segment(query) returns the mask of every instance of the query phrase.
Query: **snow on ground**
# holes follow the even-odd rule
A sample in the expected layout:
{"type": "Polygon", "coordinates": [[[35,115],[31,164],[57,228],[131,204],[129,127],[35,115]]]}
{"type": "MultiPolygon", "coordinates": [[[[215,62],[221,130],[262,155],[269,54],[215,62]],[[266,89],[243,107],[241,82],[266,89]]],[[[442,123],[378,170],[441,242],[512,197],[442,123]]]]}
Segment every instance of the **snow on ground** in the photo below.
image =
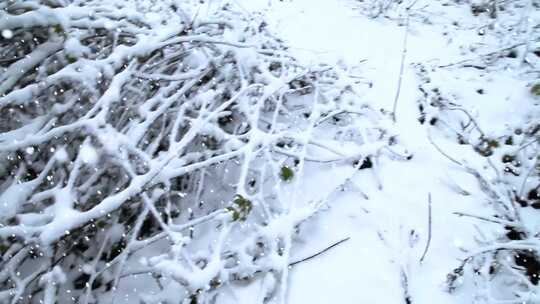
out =
{"type": "MultiPolygon", "coordinates": [[[[468,145],[458,145],[451,135],[419,122],[419,104],[421,80],[413,63],[434,63],[446,65],[475,55],[473,50],[486,45],[504,47],[508,41],[491,41],[491,36],[477,35],[474,30],[478,25],[467,10],[458,6],[444,7],[443,1],[422,0],[414,1],[414,18],[406,18],[405,4],[400,6],[388,17],[368,18],[362,8],[362,1],[344,0],[235,0],[255,18],[262,12],[275,32],[291,46],[291,51],[307,65],[325,62],[343,67],[352,76],[358,76],[365,87],[357,104],[368,104],[380,109],[380,116],[388,118],[396,104],[396,121],[392,125],[387,118],[378,122],[397,135],[398,145],[389,145],[386,149],[404,149],[397,154],[411,155],[410,159],[398,159],[390,157],[391,152],[376,158],[373,168],[356,169],[349,163],[307,163],[303,171],[299,169],[283,194],[296,208],[321,201],[326,203],[312,219],[295,228],[300,232],[293,243],[291,261],[299,261],[289,268],[287,303],[391,303],[419,304],[474,303],[473,284],[467,284],[452,295],[445,291],[445,279],[467,254],[466,250],[477,246],[474,236],[478,233],[475,221],[457,216],[458,212],[480,215],[491,215],[475,179],[438,150],[431,140],[461,162],[472,164],[488,178],[496,178],[488,167],[482,167],[484,160],[468,145]],[[336,246],[326,251],[327,247],[337,242],[336,246]]],[[[513,112],[507,107],[528,101],[527,78],[518,78],[511,72],[494,74],[485,68],[464,70],[445,70],[435,73],[433,83],[444,83],[445,94],[475,117],[475,122],[493,138],[522,124],[523,119],[531,120],[528,107],[517,107],[513,112]]],[[[260,279],[219,296],[218,303],[262,303],[267,289],[265,279],[260,279]]],[[[120,285],[119,292],[112,294],[111,301],[130,303],[128,288],[136,292],[152,287],[142,279],[136,287],[129,281],[120,285]]],[[[358,146],[341,144],[317,130],[313,138],[346,155],[358,146]]],[[[98,162],[98,152],[90,142],[84,142],[80,150],[80,158],[83,163],[94,165],[98,162]]],[[[61,190],[56,197],[70,212],[73,199],[67,190],[61,190]]],[[[429,118],[439,114],[438,109],[430,109],[429,118]]],[[[29,181],[20,189],[35,187],[29,181]]],[[[66,157],[58,151],[58,160],[65,161],[66,157]]],[[[487,230],[492,227],[484,222],[481,229],[487,230]]],[[[150,255],[151,247],[139,256],[150,255]]],[[[26,153],[33,154],[35,148],[30,148],[26,153]]],[[[10,215],[18,210],[5,210],[10,215]]],[[[4,37],[12,34],[1,32],[4,37]]]]}
{"type": "MultiPolygon", "coordinates": [[[[303,229],[301,244],[293,251],[299,258],[311,255],[344,238],[350,239],[320,256],[295,266],[290,273],[289,303],[405,303],[401,271],[407,276],[410,294],[415,304],[434,303],[471,303],[472,291],[463,290],[457,295],[450,295],[443,289],[447,273],[460,264],[458,260],[465,255],[462,249],[474,247],[474,222],[453,215],[457,211],[479,214],[483,212],[482,199],[473,195],[465,196],[452,190],[458,187],[470,193],[480,193],[472,176],[464,173],[436,150],[428,139],[427,128],[419,123],[417,106],[418,82],[410,62],[425,62],[443,58],[449,62],[460,57],[460,47],[447,44],[448,38],[443,36],[444,26],[410,23],[407,54],[398,104],[396,128],[400,140],[414,156],[411,161],[404,162],[384,160],[376,164],[378,177],[373,170],[356,171],[348,167],[322,168],[318,166],[308,167],[301,197],[305,200],[329,198],[328,208],[303,229]],[[428,194],[432,195],[432,240],[424,262],[419,262],[428,238],[428,194]]],[[[372,82],[372,88],[363,98],[391,112],[397,88],[404,41],[405,26],[394,20],[366,18],[354,9],[358,2],[334,0],[330,1],[299,0],[274,2],[249,0],[241,3],[246,10],[260,10],[266,8],[266,12],[277,25],[276,29],[291,46],[292,50],[307,62],[324,61],[357,65],[363,77],[372,82]]],[[[433,138],[441,146],[450,147],[460,158],[475,157],[469,149],[459,147],[434,133],[433,138]]],[[[235,302],[251,303],[260,285],[239,289],[235,302]]]]}

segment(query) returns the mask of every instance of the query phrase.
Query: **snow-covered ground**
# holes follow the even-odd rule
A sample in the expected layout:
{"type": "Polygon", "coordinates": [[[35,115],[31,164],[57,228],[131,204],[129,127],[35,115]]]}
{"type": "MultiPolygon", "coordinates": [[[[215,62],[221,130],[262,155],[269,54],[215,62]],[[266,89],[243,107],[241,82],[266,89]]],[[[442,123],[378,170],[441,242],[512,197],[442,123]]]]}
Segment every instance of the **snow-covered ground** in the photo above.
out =
{"type": "MultiPolygon", "coordinates": [[[[406,291],[414,304],[473,303],[474,290],[466,289],[451,295],[447,292],[445,282],[448,273],[458,266],[466,254],[464,249],[475,248],[475,221],[458,217],[455,212],[483,215],[488,214],[480,191],[475,180],[438,151],[430,142],[429,138],[451,151],[460,159],[478,159],[472,151],[448,140],[439,134],[428,135],[429,124],[421,125],[418,120],[419,80],[411,63],[440,62],[441,65],[462,59],[460,45],[449,42],[449,38],[443,34],[450,19],[459,20],[469,13],[466,8],[462,10],[451,8],[445,16],[436,17],[440,3],[436,1],[420,1],[414,5],[434,14],[431,25],[412,21],[408,27],[407,48],[397,109],[397,120],[394,126],[400,141],[414,157],[409,161],[391,161],[386,158],[375,164],[376,170],[355,170],[348,167],[314,166],[307,169],[302,186],[302,199],[308,201],[330,197],[327,209],[303,229],[301,243],[294,251],[299,258],[315,253],[344,238],[350,239],[321,255],[296,266],[291,271],[289,294],[289,303],[404,303],[406,291]],[[431,241],[424,260],[420,262],[428,241],[430,194],[431,198],[431,241]],[[467,195],[455,189],[466,190],[467,195]],[[403,282],[404,273],[408,282],[403,282]]],[[[396,97],[404,48],[406,26],[405,11],[401,11],[401,20],[391,20],[384,18],[371,19],[362,14],[358,1],[336,0],[299,0],[274,2],[249,0],[241,2],[246,10],[265,11],[272,21],[276,31],[286,40],[294,53],[307,62],[321,61],[356,66],[366,80],[372,82],[372,87],[362,98],[390,112],[396,97]]],[[[508,98],[495,98],[504,104],[497,106],[492,103],[472,103],[481,114],[479,120],[488,125],[499,120],[506,121],[508,98]]],[[[250,304],[257,295],[258,285],[240,290],[234,302],[250,304]]],[[[510,83],[501,81],[490,87],[499,88],[486,98],[515,94],[510,83]]],[[[470,76],[472,86],[484,84],[470,76]]],[[[524,115],[512,113],[514,119],[524,115]]],[[[474,42],[465,40],[463,44],[474,42]]]]}
{"type": "Polygon", "coordinates": [[[0,62],[6,72],[0,79],[0,155],[7,155],[0,168],[0,214],[0,267],[0,300],[37,296],[64,303],[85,302],[206,303],[357,303],[406,304],[495,303],[495,297],[502,303],[537,303],[539,290],[532,275],[540,275],[540,261],[531,253],[538,248],[540,196],[539,164],[540,100],[540,43],[530,38],[540,23],[540,12],[518,0],[497,18],[472,11],[470,1],[400,0],[230,0],[239,6],[231,10],[220,1],[186,1],[186,12],[167,1],[140,1],[142,13],[119,0],[113,8],[97,0],[93,3],[96,16],[75,5],[40,8],[40,4],[14,4],[11,17],[1,18],[4,52],[13,56],[0,62]],[[48,93],[46,83],[87,77],[97,102],[80,101],[85,92],[72,85],[48,93]],[[485,284],[501,273],[517,278],[499,291],[496,284],[485,284]],[[44,26],[43,39],[23,38],[25,27],[44,26]],[[38,45],[10,47],[8,41],[13,38],[38,45]],[[58,69],[40,68],[41,55],[46,63],[62,62],[58,69]],[[378,3],[389,8],[379,14],[369,8],[378,3]],[[537,265],[523,266],[523,253],[537,265]],[[115,33],[100,38],[102,27],[115,33]],[[251,18],[237,18],[238,7],[251,18]],[[122,162],[118,173],[107,171],[122,162]],[[85,48],[77,39],[90,40],[85,48]]]}

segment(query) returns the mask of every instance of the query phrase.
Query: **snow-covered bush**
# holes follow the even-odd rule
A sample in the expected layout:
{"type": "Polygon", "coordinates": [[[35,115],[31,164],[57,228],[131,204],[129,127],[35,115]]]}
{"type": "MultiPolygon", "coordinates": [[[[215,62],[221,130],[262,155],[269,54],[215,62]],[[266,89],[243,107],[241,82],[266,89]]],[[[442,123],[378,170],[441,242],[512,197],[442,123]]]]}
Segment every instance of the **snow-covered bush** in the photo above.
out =
{"type": "Polygon", "coordinates": [[[467,153],[476,157],[462,157],[454,152],[436,146],[453,163],[476,178],[482,193],[471,193],[465,189],[455,188],[462,195],[476,195],[492,209],[489,215],[457,213],[458,216],[470,217],[483,223],[477,238],[480,248],[469,248],[463,263],[448,276],[448,288],[452,292],[466,282],[474,282],[479,303],[535,303],[539,301],[540,291],[539,283],[540,273],[540,228],[539,224],[540,212],[540,125],[538,120],[540,116],[539,101],[529,94],[527,88],[521,83],[515,87],[507,87],[500,83],[500,79],[492,79],[493,83],[483,88],[475,88],[468,93],[463,89],[468,86],[462,82],[485,77],[474,73],[466,73],[463,78],[448,76],[456,72],[436,71],[427,74],[425,68],[420,68],[422,75],[430,74],[429,81],[421,87],[425,97],[419,105],[421,112],[419,119],[422,123],[429,124],[452,140],[462,145],[467,153]],[[474,98],[474,94],[485,95],[492,100],[496,95],[514,94],[524,102],[522,111],[515,110],[513,114],[516,123],[512,123],[503,116],[498,117],[502,124],[496,127],[488,125],[481,115],[492,116],[487,120],[493,120],[493,116],[501,113],[490,113],[489,106],[475,105],[475,101],[482,102],[481,97],[469,104],[462,102],[466,99],[474,98]],[[497,90],[496,85],[501,85],[502,90],[497,90]],[[451,89],[460,87],[459,92],[451,89]],[[480,112],[475,110],[482,106],[480,112]]]}
{"type": "Polygon", "coordinates": [[[384,115],[359,102],[356,84],[340,69],[322,65],[306,67],[290,56],[284,44],[269,32],[263,18],[243,16],[229,3],[176,0],[151,1],[125,0],[56,0],[40,1],[18,0],[0,2],[0,59],[0,291],[0,303],[101,303],[122,296],[134,297],[133,302],[156,303],[204,303],[218,300],[220,290],[238,282],[260,278],[265,286],[265,300],[285,296],[292,238],[300,223],[311,217],[324,202],[299,203],[283,189],[294,191],[305,162],[355,164],[395,140],[380,122],[384,115]],[[338,152],[323,138],[353,142],[356,148],[338,152]],[[367,117],[350,126],[347,116],[367,117]]]}
{"type": "Polygon", "coordinates": [[[358,0],[359,8],[361,12],[370,18],[376,18],[383,15],[391,9],[394,4],[400,4],[404,1],[400,0],[358,0]]]}
{"type": "Polygon", "coordinates": [[[465,53],[471,58],[448,64],[434,63],[417,65],[418,74],[422,83],[419,89],[422,96],[418,103],[420,123],[428,125],[432,131],[441,133],[449,140],[463,145],[460,153],[433,142],[439,151],[458,167],[471,174],[477,181],[481,193],[475,193],[456,187],[457,191],[463,195],[473,195],[490,207],[488,214],[456,214],[460,216],[468,217],[483,223],[478,229],[478,248],[469,248],[462,263],[448,275],[448,289],[453,292],[472,282],[476,293],[475,298],[478,303],[538,303],[540,299],[540,223],[540,100],[535,92],[539,71],[534,69],[540,64],[540,54],[535,43],[540,35],[539,29],[530,25],[533,16],[538,19],[538,14],[531,10],[531,5],[538,5],[533,1],[500,2],[497,15],[491,9],[479,10],[478,4],[471,4],[473,14],[480,17],[484,14],[488,25],[479,29],[477,33],[483,43],[475,43],[469,39],[470,47],[465,53]]]}

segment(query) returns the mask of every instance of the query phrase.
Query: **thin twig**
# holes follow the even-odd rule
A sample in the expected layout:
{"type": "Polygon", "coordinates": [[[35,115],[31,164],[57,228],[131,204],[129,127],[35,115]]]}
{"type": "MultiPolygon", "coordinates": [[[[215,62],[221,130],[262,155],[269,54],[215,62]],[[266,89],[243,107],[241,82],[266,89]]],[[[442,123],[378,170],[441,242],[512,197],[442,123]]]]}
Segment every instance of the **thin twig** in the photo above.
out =
{"type": "Polygon", "coordinates": [[[536,162],[534,163],[528,171],[521,185],[519,195],[520,198],[523,197],[525,189],[525,187],[529,178],[532,174],[537,166],[540,162],[540,159],[537,158],[536,162]]]}
{"type": "Polygon", "coordinates": [[[430,134],[427,135],[429,141],[436,149],[439,152],[444,156],[454,163],[460,166],[464,167],[464,165],[463,164],[452,157],[450,156],[441,149],[438,145],[434,143],[433,139],[432,139],[430,134]]]}
{"type": "Polygon", "coordinates": [[[521,145],[517,151],[518,152],[535,143],[539,141],[540,141],[540,138],[537,138],[533,140],[528,143],[524,144],[522,146],[521,145]]]}
{"type": "Polygon", "coordinates": [[[465,59],[457,62],[445,64],[443,65],[439,65],[438,68],[445,68],[467,63],[467,62],[475,60],[479,58],[495,55],[495,54],[513,49],[521,46],[525,44],[525,43],[521,42],[523,43],[519,43],[506,47],[487,53],[479,55],[474,58],[465,59]]]}
{"type": "Polygon", "coordinates": [[[420,259],[420,263],[422,263],[427,254],[428,251],[430,246],[432,235],[432,204],[431,193],[429,193],[428,196],[428,237],[424,251],[420,259]]]}
{"type": "Polygon", "coordinates": [[[467,126],[472,122],[474,125],[477,131],[480,133],[482,137],[485,137],[486,136],[485,131],[484,133],[475,119],[467,110],[460,107],[454,107],[444,106],[443,109],[445,109],[455,111],[460,111],[464,113],[469,119],[470,120],[468,124],[467,122],[467,126]]]}
{"type": "Polygon", "coordinates": [[[395,124],[396,121],[396,117],[397,105],[400,95],[401,88],[405,63],[407,51],[407,45],[409,29],[409,18],[410,20],[409,8],[407,8],[407,14],[406,21],[404,38],[403,43],[403,49],[401,58],[400,69],[397,88],[395,96],[394,101],[392,112],[392,119],[395,124]]]}
{"type": "Polygon", "coordinates": [[[407,45],[409,32],[410,20],[410,11],[417,2],[419,0],[414,0],[410,5],[406,7],[406,18],[405,31],[402,49],[403,49],[401,58],[399,78],[398,79],[398,84],[393,106],[392,115],[393,122],[395,123],[396,121],[397,104],[400,96],[402,82],[407,52],[407,45]]]}
{"type": "Polygon", "coordinates": [[[408,277],[404,269],[402,267],[400,270],[401,283],[403,288],[403,296],[405,304],[412,304],[412,298],[410,294],[409,289],[408,277]]]}
{"type": "Polygon", "coordinates": [[[488,217],[472,214],[465,213],[461,212],[455,212],[452,214],[454,214],[461,217],[469,217],[493,223],[516,227],[518,224],[514,222],[505,220],[503,219],[492,217],[488,217]]]}
{"type": "Polygon", "coordinates": [[[320,255],[321,255],[335,247],[349,240],[350,238],[351,237],[347,237],[331,245],[316,253],[305,258],[289,263],[289,267],[292,267],[303,262],[310,260],[320,255]]]}

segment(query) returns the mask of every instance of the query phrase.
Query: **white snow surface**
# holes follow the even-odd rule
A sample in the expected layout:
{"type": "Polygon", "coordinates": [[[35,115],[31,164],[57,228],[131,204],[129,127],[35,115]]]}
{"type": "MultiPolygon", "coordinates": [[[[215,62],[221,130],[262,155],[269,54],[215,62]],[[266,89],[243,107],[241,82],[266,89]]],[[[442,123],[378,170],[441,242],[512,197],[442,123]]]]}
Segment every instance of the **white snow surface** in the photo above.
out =
{"type": "MultiPolygon", "coordinates": [[[[445,277],[466,255],[464,249],[475,248],[475,220],[460,218],[453,212],[486,214],[485,199],[473,193],[481,193],[475,180],[438,152],[428,140],[428,128],[417,121],[418,81],[410,64],[445,60],[440,64],[454,62],[460,58],[460,48],[443,36],[444,26],[435,24],[427,25],[414,23],[410,25],[401,91],[398,103],[396,129],[400,140],[414,156],[412,160],[405,162],[382,162],[378,165],[378,177],[370,170],[357,171],[347,166],[307,166],[298,197],[304,201],[314,201],[329,197],[327,209],[304,227],[297,245],[293,250],[292,261],[309,256],[344,238],[350,239],[321,255],[293,267],[291,271],[288,294],[288,303],[405,303],[400,273],[404,271],[408,277],[409,292],[415,304],[473,303],[473,292],[465,287],[450,295],[444,288],[445,277]],[[428,237],[428,196],[432,195],[432,239],[425,259],[420,262],[428,237]],[[456,186],[474,195],[465,196],[453,191],[456,186]]],[[[371,81],[373,87],[363,98],[391,112],[398,84],[405,29],[399,22],[382,18],[370,19],[358,13],[355,1],[337,0],[297,0],[291,1],[239,0],[244,9],[251,12],[265,11],[275,29],[286,41],[296,55],[307,63],[324,61],[338,64],[357,65],[366,81],[371,81]]],[[[253,303],[260,298],[265,283],[258,282],[238,289],[234,295],[222,297],[223,303],[253,303]]],[[[503,105],[477,103],[473,106],[482,114],[479,124],[505,120],[509,114],[503,105]]],[[[447,147],[460,159],[475,159],[475,153],[436,134],[431,134],[439,146],[447,147]]],[[[512,82],[498,81],[492,94],[516,94],[510,90],[512,82]]],[[[430,7],[430,1],[420,1],[415,5],[430,7]]],[[[454,18],[458,20],[468,11],[456,12],[454,18]]],[[[466,82],[470,87],[476,84],[466,82]]]]}
{"type": "MultiPolygon", "coordinates": [[[[461,22],[468,11],[452,7],[438,19],[442,1],[422,0],[414,1],[414,5],[434,14],[431,24],[411,20],[409,26],[405,26],[405,10],[394,13],[400,20],[381,17],[373,19],[362,15],[358,0],[236,0],[243,9],[255,17],[262,11],[270,26],[290,47],[290,51],[306,65],[322,62],[348,67],[348,73],[361,77],[367,88],[361,97],[366,104],[374,105],[387,113],[392,111],[399,86],[395,124],[385,126],[397,135],[403,154],[412,155],[412,159],[399,161],[383,155],[375,160],[376,170],[359,170],[346,163],[307,163],[281,195],[293,203],[291,209],[307,206],[312,202],[324,201],[325,205],[313,218],[301,224],[299,236],[293,239],[290,260],[300,262],[289,269],[286,303],[343,303],[404,304],[407,293],[415,304],[475,303],[472,283],[451,294],[444,289],[447,274],[460,265],[469,250],[479,247],[474,237],[478,232],[477,221],[456,215],[460,213],[491,216],[487,201],[476,179],[446,157],[430,142],[430,138],[459,161],[473,163],[482,158],[468,145],[460,145],[447,138],[446,134],[418,121],[419,80],[412,63],[438,62],[442,65],[462,60],[464,53],[462,46],[474,43],[478,37],[464,33],[453,33],[459,40],[444,34],[451,19],[461,22]],[[340,244],[313,258],[307,258],[342,240],[340,244]]],[[[516,107],[510,112],[507,106],[526,99],[527,91],[518,91],[528,84],[507,74],[478,76],[475,71],[456,75],[440,74],[454,96],[459,96],[463,107],[471,111],[482,128],[492,134],[517,126],[530,115],[526,107],[516,107]],[[479,88],[486,92],[480,96],[474,95],[479,88]]],[[[74,200],[68,188],[57,190],[54,196],[55,205],[45,215],[63,220],[49,224],[48,234],[40,235],[45,245],[68,232],[65,228],[87,220],[102,210],[90,210],[84,218],[73,208],[74,200]]],[[[48,171],[54,162],[67,162],[67,154],[61,147],[38,178],[22,183],[12,182],[0,195],[0,219],[15,215],[34,190],[47,176],[48,171]]],[[[262,303],[274,277],[268,276],[250,283],[240,284],[218,296],[217,303],[262,303]]],[[[155,258],[155,266],[172,277],[182,278],[189,275],[203,289],[208,280],[218,275],[221,264],[210,264],[198,273],[185,273],[167,260],[155,258]]],[[[130,294],[152,289],[142,280],[133,285],[126,279],[113,296],[114,303],[133,303],[130,294]]],[[[84,165],[97,165],[101,156],[89,141],[81,145],[80,160],[84,165]]],[[[39,129],[41,121],[0,136],[17,140],[25,133],[39,129]]],[[[53,282],[65,280],[64,275],[57,268],[43,277],[42,284],[51,290],[53,282]]],[[[98,138],[112,151],[118,150],[116,142],[132,140],[141,136],[134,131],[128,138],[98,138]]],[[[331,148],[344,155],[365,155],[344,144],[332,141],[331,148]]],[[[67,41],[68,52],[74,57],[81,57],[85,51],[77,41],[67,41]]],[[[104,207],[118,205],[132,193],[123,193],[105,200],[104,207]]],[[[284,218],[282,223],[267,229],[293,230],[294,219],[284,218]]],[[[22,223],[30,225],[41,218],[22,218],[22,223]]],[[[137,177],[132,184],[143,186],[146,181],[137,177]]],[[[12,33],[7,29],[0,34],[7,40],[12,33]]],[[[201,124],[195,126],[209,133],[212,129],[201,124]]],[[[489,177],[492,173],[484,168],[478,168],[489,177]]],[[[313,143],[324,142],[325,138],[314,138],[313,143]]],[[[151,13],[146,16],[149,20],[159,18],[151,13]]],[[[213,98],[213,91],[200,99],[213,98]]],[[[483,229],[488,230],[491,224],[482,223],[483,229]]],[[[34,147],[25,151],[32,155],[34,147]]],[[[235,143],[230,142],[232,152],[235,143]]]]}

